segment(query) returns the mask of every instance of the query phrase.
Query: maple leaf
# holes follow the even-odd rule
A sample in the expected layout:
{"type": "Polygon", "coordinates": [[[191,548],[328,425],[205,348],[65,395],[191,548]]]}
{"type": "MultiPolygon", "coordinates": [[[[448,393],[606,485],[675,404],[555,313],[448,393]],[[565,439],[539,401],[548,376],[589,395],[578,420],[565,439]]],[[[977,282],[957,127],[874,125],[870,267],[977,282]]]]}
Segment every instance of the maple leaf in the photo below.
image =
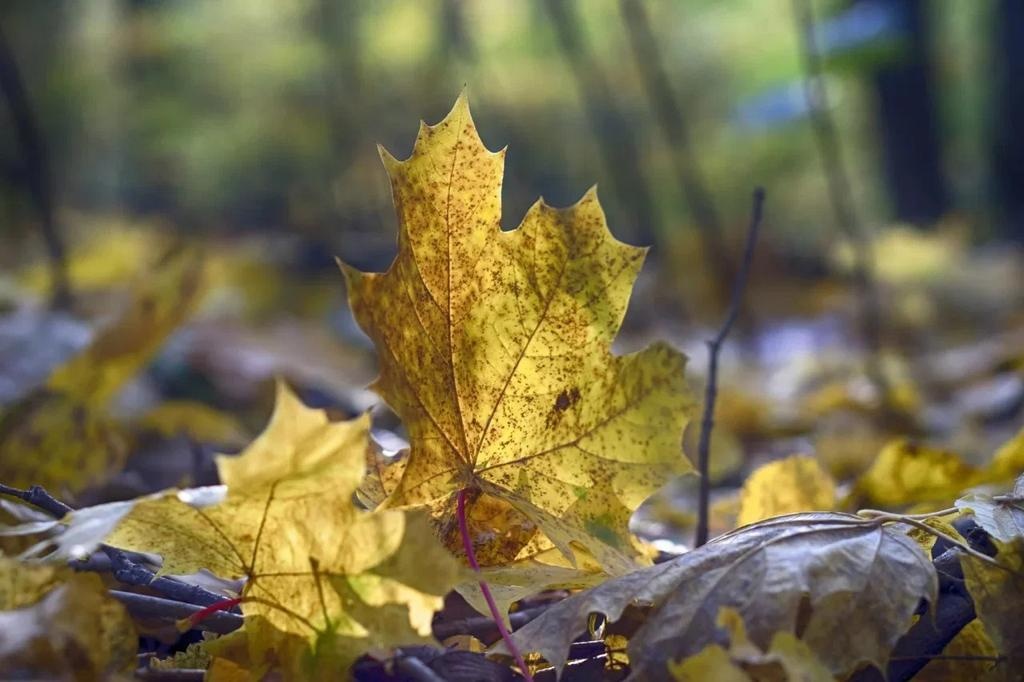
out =
{"type": "Polygon", "coordinates": [[[899,531],[841,513],[813,513],[779,517],[734,531],[678,558],[616,578],[559,602],[512,635],[520,650],[540,652],[559,672],[564,667],[569,644],[585,628],[592,613],[603,613],[611,623],[618,620],[631,603],[653,605],[653,610],[629,641],[628,654],[634,674],[643,679],[666,679],[668,662],[692,656],[720,638],[714,621],[723,606],[738,610],[755,645],[768,652],[777,632],[796,634],[835,676],[850,672],[865,661],[882,669],[896,639],[906,630],[922,597],[934,604],[938,583],[933,564],[914,541],[899,531]]]}
{"type": "Polygon", "coordinates": [[[130,434],[107,414],[105,406],[115,392],[157,352],[168,336],[192,312],[201,292],[202,262],[193,250],[175,249],[162,255],[133,288],[131,299],[119,318],[101,331],[85,350],[54,370],[43,387],[31,393],[0,415],[0,481],[16,487],[39,485],[57,491],[75,493],[99,482],[122,466],[129,450],[130,434]]]}
{"type": "Polygon", "coordinates": [[[897,439],[887,444],[870,467],[857,481],[854,487],[853,496],[864,505],[875,505],[887,508],[903,506],[914,503],[922,504],[929,503],[941,505],[977,477],[977,472],[955,453],[916,444],[906,439],[897,439]]]}
{"type": "Polygon", "coordinates": [[[978,617],[1000,654],[1009,658],[1011,667],[1019,666],[1024,658],[1024,635],[1020,627],[1019,605],[1024,597],[1024,474],[1017,479],[1011,495],[995,496],[973,494],[957,500],[956,505],[961,511],[973,514],[976,522],[990,535],[997,550],[994,565],[969,555],[961,560],[965,584],[974,602],[978,617]]]}
{"type": "Polygon", "coordinates": [[[134,667],[138,640],[132,622],[123,606],[109,597],[100,578],[92,574],[77,574],[65,567],[25,564],[0,555],[0,668],[10,673],[17,671],[18,679],[55,679],[80,680],[111,679],[118,674],[126,674],[134,667]]]}
{"type": "Polygon", "coordinates": [[[836,505],[834,481],[815,459],[804,456],[792,456],[787,458],[763,465],[753,472],[744,483],[740,496],[740,507],[736,524],[742,526],[771,517],[798,512],[830,509],[836,505]]]}
{"type": "Polygon", "coordinates": [[[477,551],[482,564],[499,564],[520,556],[538,527],[565,550],[565,542],[602,543],[625,555],[631,554],[627,524],[629,513],[671,476],[692,470],[679,449],[691,402],[683,377],[685,357],[662,343],[620,358],[610,351],[646,251],[614,240],[593,189],[569,209],[555,209],[538,200],[515,230],[502,231],[500,197],[505,151],[489,152],[479,138],[464,93],[444,120],[434,126],[421,125],[411,156],[403,162],[380,150],[391,181],[400,227],[398,254],[386,273],[363,273],[342,264],[355,317],[379,350],[381,373],[373,387],[401,417],[410,434],[411,450],[403,475],[385,505],[393,508],[429,505],[437,518],[452,518],[456,491],[471,490],[470,510],[490,496],[511,507],[498,525],[476,530],[476,543],[486,531],[497,545],[477,551]],[[584,532],[553,527],[563,519],[584,532]]]}
{"type": "Polygon", "coordinates": [[[366,512],[352,502],[363,475],[370,428],[368,415],[346,422],[331,422],[323,411],[308,409],[281,383],[274,413],[266,430],[238,457],[219,456],[217,467],[228,491],[213,504],[204,504],[210,490],[171,492],[134,502],[104,541],[119,548],[160,554],[163,558],[162,573],[187,574],[205,568],[225,578],[246,578],[241,595],[252,662],[273,661],[278,654],[296,666],[313,645],[338,665],[346,665],[365,649],[421,642],[430,634],[431,616],[442,606],[442,598],[462,576],[463,570],[434,538],[426,519],[399,511],[366,512]]]}

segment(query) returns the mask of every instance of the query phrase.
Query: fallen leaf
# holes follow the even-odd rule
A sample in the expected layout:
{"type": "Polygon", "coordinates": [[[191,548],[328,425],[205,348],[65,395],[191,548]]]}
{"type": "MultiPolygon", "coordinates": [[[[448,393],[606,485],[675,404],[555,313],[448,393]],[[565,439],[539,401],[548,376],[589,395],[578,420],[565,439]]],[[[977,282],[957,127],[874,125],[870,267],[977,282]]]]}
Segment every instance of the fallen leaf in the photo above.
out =
{"type": "Polygon", "coordinates": [[[947,500],[955,496],[976,474],[975,470],[954,453],[916,444],[906,439],[900,439],[891,442],[884,447],[872,465],[855,483],[854,497],[864,505],[892,508],[921,503],[935,503],[948,504],[947,500]]]}
{"type": "Polygon", "coordinates": [[[988,467],[987,478],[997,481],[1006,481],[1015,479],[1024,473],[1024,427],[1015,436],[996,451],[988,467]]]}
{"type": "Polygon", "coordinates": [[[367,512],[354,505],[354,494],[363,476],[369,437],[368,415],[346,422],[331,422],[323,411],[308,409],[280,383],[276,408],[267,428],[240,456],[217,458],[218,471],[227,485],[226,497],[211,505],[202,505],[203,491],[174,491],[136,502],[105,541],[123,549],[160,554],[163,558],[162,573],[185,574],[204,568],[226,579],[247,578],[240,597],[247,624],[245,629],[252,662],[274,661],[274,651],[288,651],[288,665],[299,665],[309,655],[345,667],[365,649],[428,641],[432,614],[441,607],[443,597],[463,576],[463,570],[435,539],[425,518],[396,511],[367,512]]]}
{"type": "Polygon", "coordinates": [[[803,456],[792,456],[784,459],[768,463],[754,471],[746,480],[740,494],[740,508],[736,524],[741,526],[772,517],[792,513],[817,510],[828,511],[836,505],[835,484],[831,477],[814,458],[803,456]]]}
{"type": "Polygon", "coordinates": [[[630,641],[629,656],[635,674],[646,680],[666,676],[668,661],[690,657],[721,638],[714,621],[722,606],[735,608],[742,617],[753,643],[767,651],[776,633],[785,631],[799,637],[832,673],[841,676],[867,661],[882,669],[894,643],[908,627],[921,598],[935,602],[938,578],[929,559],[915,542],[899,531],[844,514],[818,513],[779,517],[734,531],[678,558],[610,581],[556,604],[512,635],[521,650],[538,652],[561,672],[570,643],[585,629],[589,615],[597,611],[615,623],[630,604],[651,604],[654,609],[630,641]]]}
{"type": "MultiPolygon", "coordinates": [[[[645,250],[615,241],[593,190],[572,207],[559,210],[538,201],[515,231],[500,230],[500,197],[504,152],[491,153],[480,141],[463,94],[441,124],[421,127],[411,156],[402,162],[381,151],[391,182],[400,225],[399,253],[386,274],[365,274],[343,264],[355,317],[377,347],[382,373],[373,386],[402,419],[410,434],[411,450],[402,479],[385,504],[391,508],[429,506],[437,519],[453,518],[455,493],[464,488],[506,501],[535,522],[545,534],[558,534],[549,521],[569,516],[588,530],[576,536],[597,556],[606,551],[591,546],[601,543],[628,557],[631,551],[628,533],[617,512],[611,517],[597,502],[613,498],[628,513],[672,476],[691,470],[678,451],[691,402],[683,377],[685,357],[662,343],[626,357],[612,356],[610,347],[625,312],[631,286],[641,266],[645,250]]],[[[524,557],[514,543],[486,553],[506,561],[524,557]]]]}
{"type": "Polygon", "coordinates": [[[170,251],[145,273],[133,290],[131,302],[116,321],[107,327],[80,353],[52,372],[46,384],[6,410],[0,417],[0,478],[5,484],[23,488],[40,485],[67,498],[102,481],[123,466],[129,450],[129,433],[109,416],[105,408],[113,394],[152,357],[170,334],[188,315],[198,299],[201,280],[201,262],[195,252],[188,249],[170,251]]]}
{"type": "Polygon", "coordinates": [[[16,675],[17,679],[64,679],[83,680],[108,679],[119,674],[128,674],[134,667],[138,641],[131,620],[122,605],[108,597],[101,579],[95,574],[77,574],[66,568],[26,564],[6,557],[0,557],[0,669],[16,675]]]}
{"type": "Polygon", "coordinates": [[[184,434],[195,442],[216,444],[221,446],[243,444],[247,441],[246,431],[236,418],[226,412],[220,411],[202,403],[189,401],[164,401],[144,415],[136,424],[136,429],[151,431],[169,439],[184,434]]]}

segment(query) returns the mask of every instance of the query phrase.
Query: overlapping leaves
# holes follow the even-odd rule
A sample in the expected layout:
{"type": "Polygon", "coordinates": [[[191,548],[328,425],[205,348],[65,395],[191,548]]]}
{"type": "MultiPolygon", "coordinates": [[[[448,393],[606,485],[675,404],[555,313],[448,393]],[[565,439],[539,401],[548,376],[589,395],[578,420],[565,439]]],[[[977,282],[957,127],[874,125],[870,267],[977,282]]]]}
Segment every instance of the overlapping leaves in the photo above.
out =
{"type": "Polygon", "coordinates": [[[725,644],[715,622],[723,606],[735,609],[743,620],[752,642],[767,652],[776,633],[787,632],[799,637],[834,675],[849,673],[864,661],[883,667],[893,644],[906,629],[921,598],[935,602],[938,578],[930,561],[917,544],[901,532],[845,514],[819,513],[777,517],[726,535],[680,558],[618,578],[558,603],[513,635],[524,650],[538,651],[559,670],[565,665],[568,648],[576,634],[586,629],[590,613],[603,613],[611,622],[619,619],[630,604],[650,605],[654,608],[630,640],[628,649],[634,672],[644,679],[668,679],[668,663],[694,655],[712,643],[725,644]]]}
{"type": "MultiPolygon", "coordinates": [[[[162,573],[189,574],[206,568],[223,578],[244,579],[242,609],[246,618],[247,664],[256,668],[274,661],[286,661],[292,674],[309,674],[328,659],[335,675],[364,650],[423,641],[429,634],[432,615],[462,573],[457,563],[432,536],[426,519],[395,511],[366,512],[354,504],[353,495],[363,476],[368,441],[369,416],[346,422],[332,423],[323,412],[306,408],[283,384],[279,386],[276,409],[267,430],[238,457],[218,457],[218,468],[227,488],[174,491],[110,508],[121,519],[103,541],[120,548],[163,556],[162,573]]],[[[76,530],[76,517],[89,513],[85,510],[70,515],[70,530],[76,530]]]]}

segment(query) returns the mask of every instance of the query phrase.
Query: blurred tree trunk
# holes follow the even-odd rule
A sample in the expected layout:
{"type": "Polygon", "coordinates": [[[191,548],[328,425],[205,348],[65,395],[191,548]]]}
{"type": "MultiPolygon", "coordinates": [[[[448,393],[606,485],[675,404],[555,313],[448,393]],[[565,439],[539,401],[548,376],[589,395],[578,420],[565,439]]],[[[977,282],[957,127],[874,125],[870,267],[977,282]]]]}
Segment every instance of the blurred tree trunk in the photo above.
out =
{"type": "Polygon", "coordinates": [[[540,0],[551,21],[561,50],[577,82],[591,129],[604,160],[605,169],[610,178],[617,203],[626,206],[633,216],[628,236],[635,243],[646,245],[655,243],[659,228],[654,202],[642,169],[640,152],[628,123],[618,108],[606,78],[580,30],[581,23],[573,0],[540,0]]]}
{"type": "Polygon", "coordinates": [[[48,144],[40,128],[15,56],[6,38],[4,31],[0,28],[0,90],[9,110],[20,154],[20,168],[23,180],[38,214],[40,231],[46,246],[51,271],[51,302],[54,307],[68,307],[71,302],[71,292],[67,274],[65,247],[56,217],[53,180],[48,144]]]}
{"type": "Polygon", "coordinates": [[[869,0],[883,3],[895,18],[900,28],[903,49],[897,61],[887,63],[875,71],[872,77],[877,109],[877,118],[882,141],[884,176],[896,219],[921,225],[931,223],[941,217],[949,208],[949,192],[942,165],[942,155],[930,53],[929,31],[924,0],[869,0]]]}
{"type": "Polygon", "coordinates": [[[996,6],[994,15],[995,29],[992,64],[996,71],[994,89],[993,116],[994,120],[991,165],[995,197],[1003,235],[1024,243],[1024,137],[1019,128],[1024,119],[1024,3],[1020,0],[1000,0],[996,6]]]}

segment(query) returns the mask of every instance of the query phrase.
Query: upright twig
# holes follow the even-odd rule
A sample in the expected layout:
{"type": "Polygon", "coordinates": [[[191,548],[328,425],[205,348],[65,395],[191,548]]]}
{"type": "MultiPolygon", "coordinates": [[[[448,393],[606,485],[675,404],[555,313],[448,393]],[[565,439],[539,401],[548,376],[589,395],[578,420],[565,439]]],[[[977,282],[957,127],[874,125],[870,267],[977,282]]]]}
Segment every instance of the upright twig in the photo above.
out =
{"type": "Polygon", "coordinates": [[[53,181],[45,138],[40,130],[16,60],[4,33],[0,27],[0,90],[7,102],[19,147],[28,190],[39,216],[40,228],[46,247],[51,274],[51,302],[54,307],[67,307],[71,301],[71,293],[67,273],[65,249],[55,215],[53,192],[53,181]]]}
{"type": "Polygon", "coordinates": [[[707,188],[697,160],[693,151],[683,109],[671,85],[658,44],[650,23],[644,3],[640,0],[621,0],[620,8],[645,94],[655,115],[656,120],[671,149],[670,156],[677,183],[682,191],[687,208],[698,230],[703,249],[713,263],[715,284],[721,301],[725,300],[729,285],[735,278],[733,263],[729,257],[723,237],[722,223],[710,192],[707,188]]]}
{"type": "MultiPolygon", "coordinates": [[[[507,648],[515,660],[527,682],[533,682],[533,677],[521,653],[516,646],[505,623],[504,614],[499,610],[486,581],[480,580],[479,586],[496,625],[507,648]]],[[[475,573],[480,573],[480,567],[476,557],[469,531],[466,513],[466,501],[468,490],[464,488],[459,491],[457,498],[457,519],[468,562],[475,573]]]]}
{"type": "Polygon", "coordinates": [[[861,221],[853,202],[850,183],[836,125],[830,110],[821,57],[816,34],[812,0],[792,0],[795,23],[799,38],[800,54],[804,72],[803,89],[816,144],[825,174],[830,202],[838,228],[853,251],[853,283],[859,306],[858,314],[860,327],[867,353],[866,364],[867,375],[877,391],[884,415],[891,415],[889,386],[880,362],[881,342],[881,307],[875,271],[872,237],[861,221]]]}
{"type": "Polygon", "coordinates": [[[714,411],[717,394],[717,380],[718,356],[721,348],[738,315],[749,274],[762,220],[765,195],[764,189],[759,187],[754,190],[751,213],[743,258],[736,276],[730,304],[723,323],[715,337],[707,342],[709,357],[708,374],[706,382],[705,398],[698,450],[698,472],[700,476],[698,514],[695,542],[695,547],[701,546],[708,541],[708,527],[710,488],[709,473],[710,451],[710,442],[714,421],[714,411]]]}

